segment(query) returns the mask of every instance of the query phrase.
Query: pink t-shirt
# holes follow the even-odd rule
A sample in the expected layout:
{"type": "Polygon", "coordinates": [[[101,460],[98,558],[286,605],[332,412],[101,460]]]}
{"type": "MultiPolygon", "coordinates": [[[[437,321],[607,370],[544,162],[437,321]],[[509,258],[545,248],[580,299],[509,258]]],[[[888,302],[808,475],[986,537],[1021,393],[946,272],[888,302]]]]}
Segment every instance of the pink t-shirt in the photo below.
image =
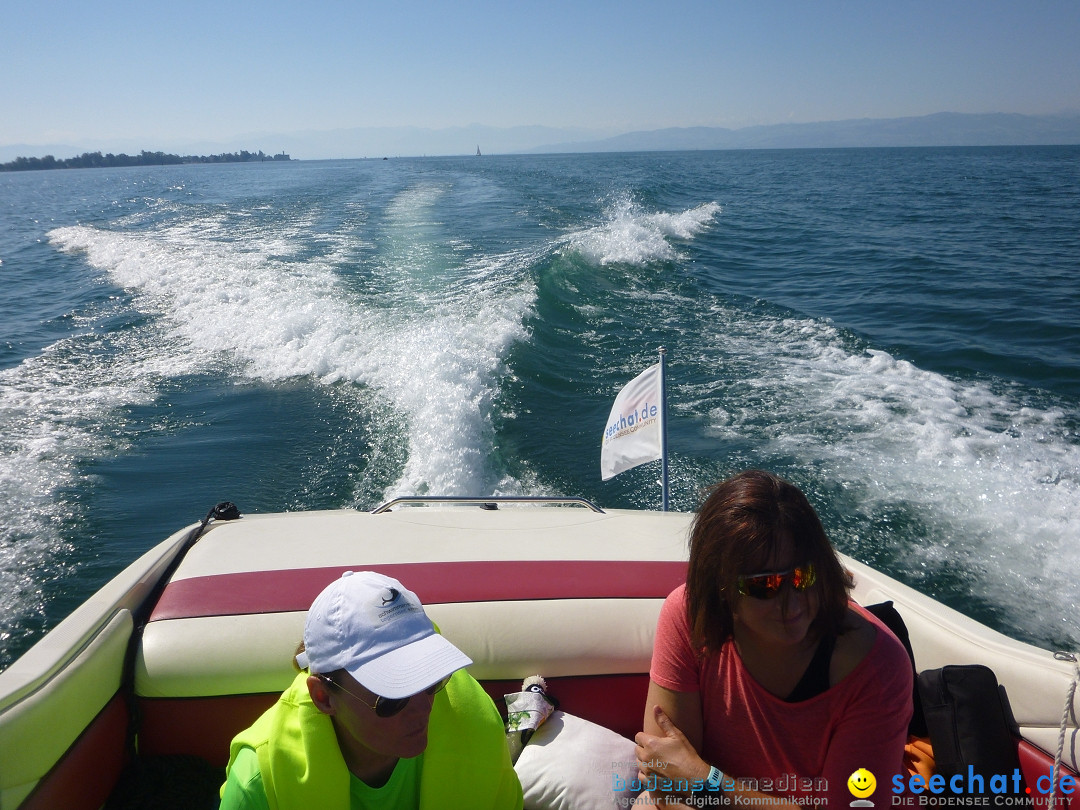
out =
{"type": "Polygon", "coordinates": [[[881,622],[852,602],[852,607],[874,624],[878,633],[871,651],[846,678],[824,692],[805,701],[788,703],[763,689],[747,671],[730,638],[719,652],[699,658],[690,641],[684,584],[671,593],[662,607],[654,647],[650,676],[653,682],[675,692],[700,692],[703,716],[703,758],[733,777],[758,780],[757,789],[809,805],[822,806],[821,797],[827,797],[829,808],[848,807],[856,798],[848,789],[848,778],[861,767],[872,772],[878,787],[866,800],[885,808],[891,803],[893,775],[904,773],[902,761],[912,707],[913,670],[905,648],[881,622]]]}

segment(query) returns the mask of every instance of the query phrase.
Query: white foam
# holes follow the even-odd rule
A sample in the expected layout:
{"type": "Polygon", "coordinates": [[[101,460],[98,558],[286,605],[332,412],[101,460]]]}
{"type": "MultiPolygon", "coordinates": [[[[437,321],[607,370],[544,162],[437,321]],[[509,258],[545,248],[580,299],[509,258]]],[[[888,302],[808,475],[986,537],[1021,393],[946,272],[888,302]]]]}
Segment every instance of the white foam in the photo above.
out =
{"type": "Polygon", "coordinates": [[[628,197],[621,197],[609,208],[605,223],[569,234],[566,240],[567,245],[591,263],[601,265],[617,263],[644,265],[652,262],[673,260],[679,255],[669,239],[689,240],[710,224],[721,211],[717,203],[707,203],[679,213],[647,212],[628,197]]]}
{"type": "Polygon", "coordinates": [[[82,464],[126,449],[125,408],[154,400],[159,380],[191,369],[184,355],[161,356],[153,347],[160,345],[151,326],[102,337],[91,329],[48,346],[42,353],[0,373],[0,459],[0,612],[8,626],[0,631],[0,639],[44,609],[42,583],[56,576],[71,563],[67,559],[69,527],[79,519],[79,503],[63,496],[68,489],[88,486],[82,464]]]}
{"type": "Polygon", "coordinates": [[[422,189],[403,194],[391,207],[389,246],[378,271],[388,283],[379,285],[380,293],[365,297],[347,284],[327,259],[293,260],[287,238],[270,239],[271,230],[256,228],[248,235],[214,217],[153,232],[121,233],[80,226],[56,229],[49,237],[61,250],[84,251],[90,264],[136,295],[136,305],[160,318],[169,332],[168,352],[179,346],[230,358],[250,377],[268,381],[307,376],[327,385],[343,381],[367,386],[372,396],[406,419],[409,450],[404,470],[388,494],[429,491],[444,494],[488,493],[496,486],[511,486],[490,469],[492,403],[509,346],[525,336],[524,321],[535,292],[524,269],[531,259],[517,254],[477,259],[478,266],[447,266],[445,254],[421,249],[432,241],[422,208],[436,202],[439,193],[422,189]],[[416,284],[418,277],[442,276],[440,285],[427,290],[416,284]]]}

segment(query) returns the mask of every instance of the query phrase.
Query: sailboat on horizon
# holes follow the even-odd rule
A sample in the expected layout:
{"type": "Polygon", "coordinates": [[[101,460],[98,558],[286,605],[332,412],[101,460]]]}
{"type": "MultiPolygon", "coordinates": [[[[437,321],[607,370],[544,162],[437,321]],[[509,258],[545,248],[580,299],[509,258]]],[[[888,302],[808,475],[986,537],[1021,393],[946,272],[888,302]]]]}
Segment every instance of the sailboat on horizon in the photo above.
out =
{"type": "Polygon", "coordinates": [[[481,152],[479,147],[477,144],[476,156],[481,156],[481,152]]]}

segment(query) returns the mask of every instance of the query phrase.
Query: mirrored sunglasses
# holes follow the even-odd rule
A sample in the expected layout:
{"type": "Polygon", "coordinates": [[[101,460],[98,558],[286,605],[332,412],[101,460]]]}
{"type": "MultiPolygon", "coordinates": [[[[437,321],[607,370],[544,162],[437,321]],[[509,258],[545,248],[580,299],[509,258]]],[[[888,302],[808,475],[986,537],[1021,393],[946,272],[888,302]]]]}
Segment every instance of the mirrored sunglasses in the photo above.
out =
{"type": "Polygon", "coordinates": [[[816,581],[816,573],[814,567],[810,562],[786,571],[739,576],[737,580],[737,586],[739,593],[760,600],[767,600],[776,597],[782,589],[785,583],[789,584],[794,591],[802,592],[814,585],[816,581]]]}
{"type": "Polygon", "coordinates": [[[390,718],[404,710],[412,698],[422,694],[432,696],[443,690],[452,676],[447,677],[416,694],[401,698],[387,698],[380,696],[376,696],[374,705],[369,703],[350,689],[326,676],[318,676],[325,682],[347,693],[369,708],[373,710],[379,718],[390,718]]]}

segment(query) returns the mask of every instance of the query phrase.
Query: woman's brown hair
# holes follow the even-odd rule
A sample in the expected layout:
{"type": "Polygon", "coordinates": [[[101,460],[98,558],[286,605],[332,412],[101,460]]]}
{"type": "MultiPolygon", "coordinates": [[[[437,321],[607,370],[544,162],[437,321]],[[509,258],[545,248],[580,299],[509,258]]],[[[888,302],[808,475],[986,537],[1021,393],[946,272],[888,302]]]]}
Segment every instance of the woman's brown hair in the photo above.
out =
{"type": "Polygon", "coordinates": [[[686,592],[689,625],[694,646],[711,651],[719,650],[732,633],[734,607],[739,597],[737,582],[739,576],[760,572],[781,542],[791,542],[799,560],[812,563],[815,567],[819,609],[809,631],[817,637],[840,634],[845,621],[851,580],[826,536],[819,518],[803,493],[794,485],[770,473],[759,470],[748,470],[711,487],[692,525],[686,592]]]}

